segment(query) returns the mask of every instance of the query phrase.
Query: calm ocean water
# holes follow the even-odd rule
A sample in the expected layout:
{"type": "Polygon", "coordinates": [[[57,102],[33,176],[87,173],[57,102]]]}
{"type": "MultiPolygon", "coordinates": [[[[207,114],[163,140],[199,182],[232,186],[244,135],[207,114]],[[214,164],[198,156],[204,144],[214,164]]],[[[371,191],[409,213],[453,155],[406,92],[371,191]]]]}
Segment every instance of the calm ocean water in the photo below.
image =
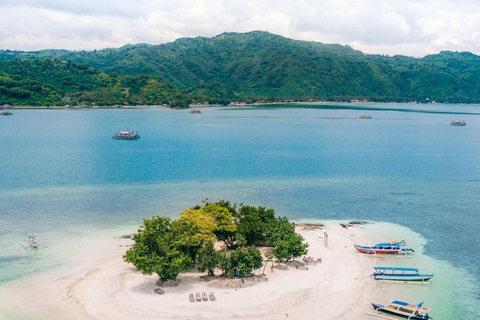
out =
{"type": "Polygon", "coordinates": [[[270,207],[293,220],[355,219],[390,222],[401,225],[423,236],[425,240],[424,253],[439,265],[455,268],[459,279],[447,290],[457,306],[461,305],[466,319],[476,319],[478,312],[475,306],[480,302],[480,248],[478,215],[480,211],[480,105],[354,104],[313,104],[231,108],[203,108],[201,114],[191,114],[187,111],[158,108],[126,110],[13,110],[14,116],[0,118],[0,154],[2,162],[0,173],[0,283],[63,264],[71,253],[61,244],[70,243],[93,232],[141,224],[143,217],[149,218],[157,214],[175,217],[182,211],[206,198],[270,207]],[[34,255],[23,250],[19,241],[33,234],[52,246],[34,255]],[[121,141],[110,139],[121,128],[135,129],[142,137],[135,141],[121,141]],[[450,127],[451,120],[466,120],[466,127],[450,127]],[[365,112],[373,118],[366,120],[357,118],[365,112]],[[54,255],[56,245],[64,251],[54,255]]]}

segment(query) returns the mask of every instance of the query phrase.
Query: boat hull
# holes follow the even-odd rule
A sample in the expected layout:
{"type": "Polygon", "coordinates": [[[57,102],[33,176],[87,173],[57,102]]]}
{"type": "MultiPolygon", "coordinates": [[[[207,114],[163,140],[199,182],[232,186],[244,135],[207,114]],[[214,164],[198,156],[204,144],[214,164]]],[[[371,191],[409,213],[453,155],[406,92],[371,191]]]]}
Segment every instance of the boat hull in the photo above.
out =
{"type": "Polygon", "coordinates": [[[432,319],[428,314],[424,315],[414,315],[401,313],[394,310],[389,309],[385,306],[379,303],[373,302],[372,301],[372,305],[375,310],[387,313],[406,318],[410,319],[421,320],[425,320],[432,319]]]}
{"type": "Polygon", "coordinates": [[[127,140],[133,140],[141,138],[139,137],[141,136],[122,137],[116,136],[111,137],[114,139],[127,140]]]}
{"type": "Polygon", "coordinates": [[[398,281],[402,281],[407,282],[405,281],[412,282],[410,281],[423,282],[428,281],[433,277],[433,273],[432,275],[427,274],[411,275],[404,275],[400,274],[396,275],[380,274],[374,274],[374,279],[377,280],[398,281]]]}
{"type": "Polygon", "coordinates": [[[388,249],[384,248],[379,248],[363,246],[358,245],[354,244],[354,246],[356,250],[362,253],[369,254],[402,254],[406,255],[412,253],[413,251],[412,249],[408,248],[393,247],[388,249]]]}

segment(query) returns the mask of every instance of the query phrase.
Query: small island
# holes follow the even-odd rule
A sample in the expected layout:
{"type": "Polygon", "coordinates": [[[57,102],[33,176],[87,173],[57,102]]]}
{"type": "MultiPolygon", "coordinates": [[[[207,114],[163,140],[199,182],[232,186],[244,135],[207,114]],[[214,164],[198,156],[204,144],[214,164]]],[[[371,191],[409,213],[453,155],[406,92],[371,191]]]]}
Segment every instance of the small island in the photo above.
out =
{"type": "Polygon", "coordinates": [[[164,319],[268,319],[308,319],[312,318],[346,320],[365,319],[365,311],[372,311],[371,301],[383,301],[398,294],[393,286],[377,286],[370,276],[375,260],[356,252],[353,243],[371,243],[364,226],[348,222],[349,228],[342,227],[339,222],[326,224],[317,222],[307,223],[292,223],[285,217],[277,217],[273,209],[231,203],[223,200],[212,203],[205,199],[202,204],[186,209],[175,219],[159,216],[145,220],[134,235],[117,235],[97,244],[101,247],[96,258],[89,256],[77,267],[61,269],[14,282],[4,287],[2,292],[8,292],[0,302],[0,310],[5,317],[32,319],[40,316],[50,319],[139,319],[143,320],[164,319]],[[43,299],[30,299],[40,295],[43,299]]]}

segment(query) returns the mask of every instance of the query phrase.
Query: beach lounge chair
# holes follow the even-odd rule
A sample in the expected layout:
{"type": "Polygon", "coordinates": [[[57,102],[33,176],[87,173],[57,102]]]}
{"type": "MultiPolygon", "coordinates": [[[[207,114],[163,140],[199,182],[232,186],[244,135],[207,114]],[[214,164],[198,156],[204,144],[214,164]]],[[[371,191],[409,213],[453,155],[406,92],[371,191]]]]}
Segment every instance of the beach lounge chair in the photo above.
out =
{"type": "Polygon", "coordinates": [[[189,295],[189,299],[191,303],[195,302],[195,298],[193,293],[190,293],[189,295]]]}
{"type": "Polygon", "coordinates": [[[210,301],[215,301],[216,300],[215,296],[213,292],[210,292],[209,295],[210,301]]]}
{"type": "Polygon", "coordinates": [[[199,292],[197,292],[195,296],[196,296],[196,300],[197,302],[201,302],[202,298],[201,300],[201,296],[199,292]]]}
{"type": "Polygon", "coordinates": [[[202,295],[202,297],[204,301],[208,301],[207,293],[205,292],[203,292],[202,295]]]}

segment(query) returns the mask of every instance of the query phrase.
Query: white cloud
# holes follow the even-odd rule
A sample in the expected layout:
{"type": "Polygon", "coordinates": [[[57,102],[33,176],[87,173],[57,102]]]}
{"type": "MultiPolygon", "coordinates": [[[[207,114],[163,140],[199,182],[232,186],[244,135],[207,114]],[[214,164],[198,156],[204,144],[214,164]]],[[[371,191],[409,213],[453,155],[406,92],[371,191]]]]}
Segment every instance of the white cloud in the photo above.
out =
{"type": "Polygon", "coordinates": [[[476,0],[264,0],[179,0],[171,1],[149,0],[84,0],[80,1],[56,0],[0,0],[0,49],[34,50],[52,48],[78,50],[101,49],[107,47],[118,47],[128,43],[145,43],[158,44],[172,41],[180,37],[213,36],[225,32],[245,32],[255,30],[262,30],[296,39],[348,45],[367,53],[390,54],[403,54],[413,56],[421,56],[443,50],[480,52],[480,3],[476,0]]]}

